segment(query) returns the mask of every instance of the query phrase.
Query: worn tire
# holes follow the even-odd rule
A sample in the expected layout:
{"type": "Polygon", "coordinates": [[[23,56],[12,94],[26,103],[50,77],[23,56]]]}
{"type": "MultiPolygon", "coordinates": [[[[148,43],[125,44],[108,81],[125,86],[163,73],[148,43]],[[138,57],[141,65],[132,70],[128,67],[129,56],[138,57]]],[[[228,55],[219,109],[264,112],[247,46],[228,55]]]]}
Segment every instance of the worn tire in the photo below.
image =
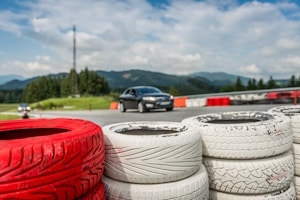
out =
{"type": "Polygon", "coordinates": [[[0,199],[57,199],[61,200],[68,199],[76,199],[96,185],[102,177],[104,166],[104,139],[102,131],[100,127],[92,122],[76,119],[35,119],[4,121],[0,121],[0,199]]]}
{"type": "Polygon", "coordinates": [[[294,176],[294,182],[296,194],[296,198],[297,200],[300,199],[300,177],[298,176],[294,176]]]}
{"type": "Polygon", "coordinates": [[[252,194],[261,194],[275,192],[283,189],[288,187],[293,178],[294,174],[294,168],[292,152],[290,151],[283,154],[272,157],[260,159],[250,160],[230,160],[211,158],[207,157],[203,157],[203,162],[207,170],[209,178],[210,184],[210,188],[217,191],[230,193],[251,195],[252,194]]]}
{"type": "Polygon", "coordinates": [[[295,175],[300,176],[300,144],[293,143],[293,151],[294,161],[295,175]]]}
{"type": "Polygon", "coordinates": [[[296,195],[295,188],[293,182],[291,182],[290,186],[281,190],[274,192],[265,194],[253,195],[242,195],[226,193],[221,192],[213,190],[210,190],[209,194],[210,200],[296,200],[296,195]]]}
{"type": "Polygon", "coordinates": [[[104,175],[102,179],[105,185],[106,199],[123,199],[138,200],[142,199],[153,200],[176,199],[200,199],[207,200],[209,195],[209,191],[208,180],[207,172],[204,166],[202,165],[199,171],[191,176],[181,180],[173,182],[156,184],[135,184],[118,181],[110,178],[104,175]]]}
{"type": "Polygon", "coordinates": [[[105,138],[105,148],[106,154],[105,171],[105,175],[114,179],[126,182],[137,183],[161,183],[180,180],[185,178],[193,174],[198,171],[202,162],[202,149],[201,136],[196,127],[174,122],[142,122],[128,122],[108,125],[103,127],[103,131],[105,138]]]}
{"type": "Polygon", "coordinates": [[[101,181],[97,184],[97,185],[85,194],[78,199],[79,200],[105,200],[105,191],[104,184],[101,179],[101,181]]]}
{"type": "Polygon", "coordinates": [[[296,143],[300,144],[300,106],[298,105],[293,105],[289,106],[283,106],[275,107],[271,109],[268,110],[268,112],[273,113],[282,113],[287,116],[290,117],[291,121],[291,127],[293,135],[293,142],[296,143]]]}
{"type": "Polygon", "coordinates": [[[252,112],[229,112],[201,115],[184,119],[181,123],[196,125],[201,133],[203,145],[203,156],[232,159],[248,159],[268,157],[280,154],[289,150],[292,145],[292,135],[290,127],[290,118],[278,113],[256,112],[252,112]]]}

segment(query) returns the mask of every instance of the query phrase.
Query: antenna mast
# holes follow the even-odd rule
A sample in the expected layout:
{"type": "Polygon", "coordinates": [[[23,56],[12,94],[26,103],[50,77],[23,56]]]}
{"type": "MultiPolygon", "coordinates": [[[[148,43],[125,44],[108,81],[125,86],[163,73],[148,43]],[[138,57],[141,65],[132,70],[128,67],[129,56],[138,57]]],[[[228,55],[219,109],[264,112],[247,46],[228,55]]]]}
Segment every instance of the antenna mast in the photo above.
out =
{"type": "Polygon", "coordinates": [[[74,24],[73,29],[73,70],[71,70],[72,72],[71,76],[72,80],[72,96],[75,97],[77,93],[77,80],[76,63],[76,27],[74,24]]]}

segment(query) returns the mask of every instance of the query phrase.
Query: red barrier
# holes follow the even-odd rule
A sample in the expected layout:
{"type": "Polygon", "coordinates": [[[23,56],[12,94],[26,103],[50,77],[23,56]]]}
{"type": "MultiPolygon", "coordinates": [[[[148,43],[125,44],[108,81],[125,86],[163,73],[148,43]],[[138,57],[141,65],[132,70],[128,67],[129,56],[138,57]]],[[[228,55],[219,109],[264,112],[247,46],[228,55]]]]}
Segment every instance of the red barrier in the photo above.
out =
{"type": "Polygon", "coordinates": [[[206,99],[206,106],[226,106],[230,105],[230,98],[228,97],[210,97],[206,99]]]}
{"type": "Polygon", "coordinates": [[[186,107],[186,101],[187,97],[176,97],[178,98],[174,98],[174,107],[186,107]]]}
{"type": "Polygon", "coordinates": [[[118,102],[112,102],[110,105],[110,109],[113,110],[119,109],[118,108],[118,102]]]}

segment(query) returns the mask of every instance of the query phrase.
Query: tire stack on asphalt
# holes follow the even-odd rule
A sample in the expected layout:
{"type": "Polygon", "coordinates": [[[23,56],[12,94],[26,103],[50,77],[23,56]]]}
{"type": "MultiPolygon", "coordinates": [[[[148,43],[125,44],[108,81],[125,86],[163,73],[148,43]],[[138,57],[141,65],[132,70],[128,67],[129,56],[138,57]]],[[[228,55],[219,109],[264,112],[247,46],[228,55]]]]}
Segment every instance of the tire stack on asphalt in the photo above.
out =
{"type": "Polygon", "coordinates": [[[102,180],[105,184],[106,200],[117,199],[126,199],[137,200],[144,199],[151,200],[174,199],[184,199],[188,200],[193,199],[208,199],[209,191],[207,171],[202,163],[202,145],[201,136],[196,127],[174,122],[152,122],[143,121],[139,122],[127,122],[108,125],[103,127],[103,131],[105,138],[105,147],[106,155],[105,170],[102,180]]]}
{"type": "Polygon", "coordinates": [[[300,106],[298,105],[291,105],[287,106],[283,106],[275,107],[269,110],[267,110],[271,113],[282,113],[287,116],[290,117],[291,121],[291,126],[293,137],[293,152],[295,167],[295,171],[294,182],[296,190],[296,193],[297,199],[300,199],[300,106]]]}
{"type": "Polygon", "coordinates": [[[182,121],[183,124],[191,124],[197,126],[201,133],[203,145],[203,162],[207,170],[209,178],[210,195],[210,199],[215,200],[236,200],[253,199],[257,200],[274,199],[282,200],[289,199],[295,199],[295,189],[292,181],[294,174],[294,164],[291,150],[292,142],[292,135],[290,125],[290,119],[282,114],[263,112],[248,112],[228,112],[203,115],[187,118],[182,121]]]}
{"type": "Polygon", "coordinates": [[[91,122],[78,119],[55,118],[57,119],[37,119],[0,121],[0,199],[32,199],[36,200],[41,199],[74,200],[74,199],[89,200],[95,199],[100,200],[105,198],[104,184],[101,181],[104,169],[104,159],[105,155],[104,148],[104,139],[102,129],[97,125],[91,122]]]}

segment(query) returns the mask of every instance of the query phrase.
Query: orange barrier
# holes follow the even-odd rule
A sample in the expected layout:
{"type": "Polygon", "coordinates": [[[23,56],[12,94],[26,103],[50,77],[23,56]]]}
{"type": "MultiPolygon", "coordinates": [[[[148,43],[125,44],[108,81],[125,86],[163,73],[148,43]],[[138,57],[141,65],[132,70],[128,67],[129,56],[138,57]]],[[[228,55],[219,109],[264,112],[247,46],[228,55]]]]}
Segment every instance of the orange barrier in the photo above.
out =
{"type": "Polygon", "coordinates": [[[229,106],[231,104],[230,101],[230,97],[210,97],[206,99],[206,106],[229,106]]]}
{"type": "Polygon", "coordinates": [[[176,97],[178,98],[174,98],[174,107],[186,107],[186,101],[187,97],[176,97]]]}
{"type": "Polygon", "coordinates": [[[118,102],[111,102],[110,107],[111,110],[115,110],[118,109],[118,102]]]}

